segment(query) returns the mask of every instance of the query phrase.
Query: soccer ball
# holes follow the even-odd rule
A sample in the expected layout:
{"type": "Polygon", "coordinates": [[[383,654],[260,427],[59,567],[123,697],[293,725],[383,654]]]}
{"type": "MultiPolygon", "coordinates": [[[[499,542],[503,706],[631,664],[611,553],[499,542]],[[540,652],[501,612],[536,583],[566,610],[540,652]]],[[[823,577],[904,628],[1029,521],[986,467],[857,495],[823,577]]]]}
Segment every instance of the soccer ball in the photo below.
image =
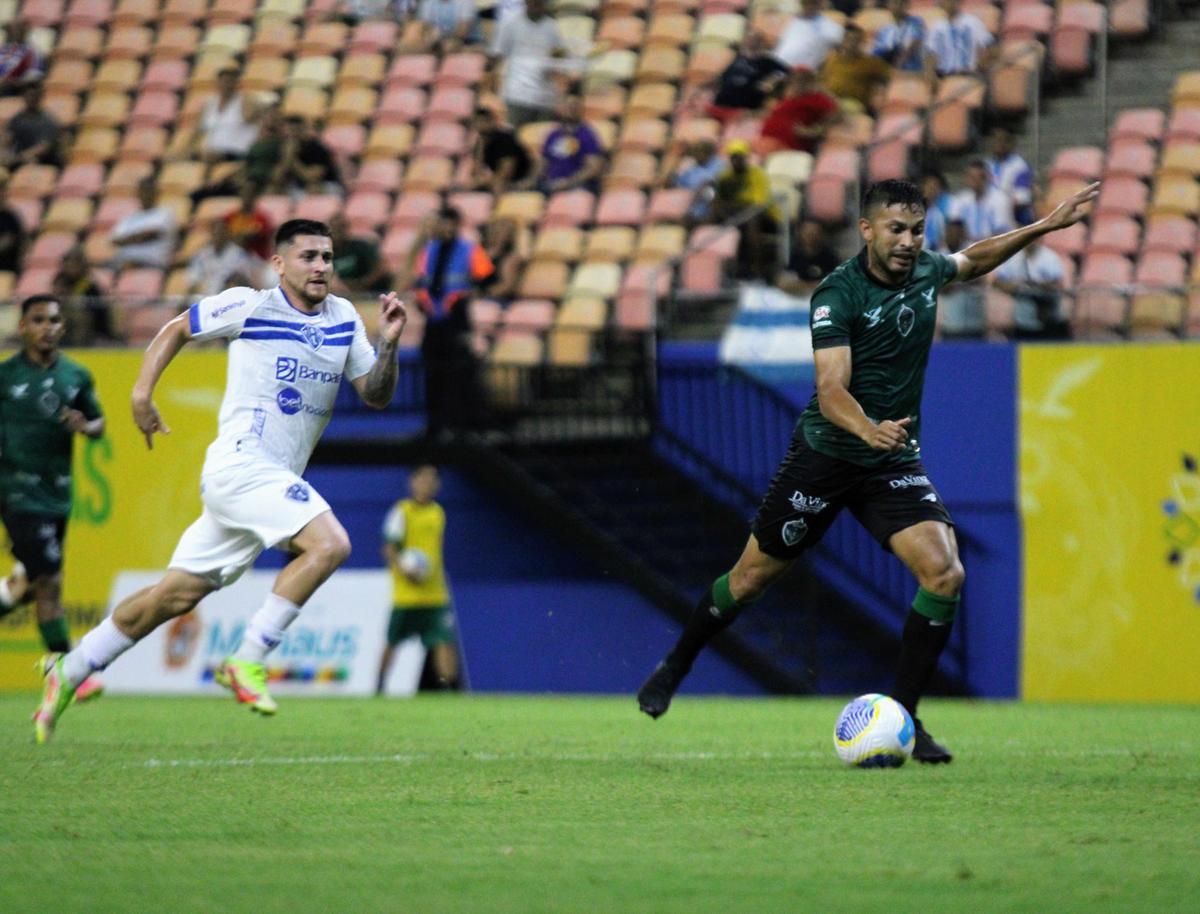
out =
{"type": "Polygon", "coordinates": [[[845,706],[838,718],[834,732],[834,746],[839,757],[845,764],[862,768],[885,767],[899,767],[911,756],[915,740],[915,727],[907,710],[892,698],[881,694],[872,693],[858,697],[845,706]]]}
{"type": "Polygon", "coordinates": [[[409,548],[402,551],[399,558],[399,566],[401,571],[411,579],[418,583],[422,583],[429,578],[432,569],[428,556],[420,549],[409,548]]]}

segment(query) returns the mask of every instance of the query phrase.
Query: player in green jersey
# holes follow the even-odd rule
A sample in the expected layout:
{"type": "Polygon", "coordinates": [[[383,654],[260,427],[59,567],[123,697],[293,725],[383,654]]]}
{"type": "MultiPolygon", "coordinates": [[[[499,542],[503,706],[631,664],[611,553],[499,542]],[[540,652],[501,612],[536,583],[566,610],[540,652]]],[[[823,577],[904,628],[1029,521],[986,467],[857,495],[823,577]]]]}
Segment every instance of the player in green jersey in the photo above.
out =
{"type": "MultiPolygon", "coordinates": [[[[71,469],[73,440],[76,433],[99,439],[104,433],[104,420],[89,370],[58,352],[65,326],[60,302],[52,296],[38,295],[24,300],[18,330],[23,349],[0,365],[0,511],[17,563],[13,574],[0,583],[0,617],[28,600],[34,601],[39,630],[48,652],[62,652],[71,648],[61,597],[63,544],[71,502],[71,469]]],[[[76,701],[99,695],[99,682],[92,679],[76,701]]]]}
{"type": "Polygon", "coordinates": [[[761,504],[745,549],[731,571],[717,579],[699,602],[676,644],[637,693],[640,708],[654,719],[663,714],[701,649],[790,568],[801,553],[819,540],[844,506],[884,547],[898,556],[917,578],[918,591],[902,633],[898,674],[892,695],[912,713],[917,732],[913,757],[924,762],[950,762],[952,754],[931,737],[916,714],[918,700],[930,681],[949,636],[964,578],[951,519],[922,465],[919,444],[923,382],[935,327],[938,290],[951,281],[970,281],[996,268],[1038,237],[1077,223],[1099,191],[1095,183],[1059,205],[1050,215],[1024,228],[980,241],[951,256],[923,251],[925,205],[919,188],[905,181],[883,181],[868,187],[861,202],[859,228],[865,247],[822,281],[811,298],[810,312],[817,390],[801,416],[788,451],[761,504]]]}

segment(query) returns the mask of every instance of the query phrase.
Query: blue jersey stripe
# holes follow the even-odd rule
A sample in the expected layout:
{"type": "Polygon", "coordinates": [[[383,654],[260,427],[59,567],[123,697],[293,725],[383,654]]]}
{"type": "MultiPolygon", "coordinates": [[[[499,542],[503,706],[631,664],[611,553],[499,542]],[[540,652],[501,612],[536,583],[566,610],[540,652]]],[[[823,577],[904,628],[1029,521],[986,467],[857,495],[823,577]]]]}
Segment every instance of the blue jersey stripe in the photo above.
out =
{"type": "MultiPolygon", "coordinates": [[[[314,348],[301,334],[285,330],[277,330],[262,329],[241,332],[240,339],[268,340],[287,340],[300,343],[309,348],[314,348]]],[[[353,337],[348,335],[332,338],[326,337],[321,343],[325,346],[350,346],[353,337]]]]}
{"type": "Polygon", "coordinates": [[[329,326],[319,324],[252,317],[245,320],[244,326],[249,328],[256,327],[287,328],[285,329],[301,330],[307,327],[315,327],[321,330],[327,335],[332,334],[350,332],[355,329],[355,322],[351,321],[329,326]]]}
{"type": "Polygon", "coordinates": [[[200,334],[201,330],[199,311],[199,301],[191,305],[188,310],[190,331],[192,335],[200,334]]]}

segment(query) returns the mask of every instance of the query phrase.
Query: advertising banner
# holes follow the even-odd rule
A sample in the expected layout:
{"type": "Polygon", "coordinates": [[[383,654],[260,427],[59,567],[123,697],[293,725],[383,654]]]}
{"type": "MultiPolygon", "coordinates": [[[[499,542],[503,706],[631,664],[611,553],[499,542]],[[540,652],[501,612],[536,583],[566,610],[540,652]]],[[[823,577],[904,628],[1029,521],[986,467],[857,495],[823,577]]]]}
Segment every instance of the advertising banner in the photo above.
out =
{"type": "Polygon", "coordinates": [[[1200,653],[1200,349],[1196,344],[1124,344],[1116,345],[1026,346],[1020,349],[1020,493],[1024,531],[1024,568],[1022,694],[1026,699],[1195,702],[1200,700],[1196,660],[1200,653]]]}
{"type": "MultiPolygon", "coordinates": [[[[391,597],[391,583],[387,572],[340,570],[313,595],[267,661],[270,690],[275,696],[361,696],[374,694],[381,653],[384,647],[391,597]]],[[[170,694],[226,694],[213,680],[214,669],[238,646],[245,626],[271,589],[275,572],[249,571],[233,585],[206,598],[195,611],[162,626],[132,648],[101,675],[107,690],[113,693],[170,694]]],[[[393,664],[389,693],[409,695],[414,694],[425,654],[418,641],[410,641],[399,648],[393,664]]],[[[117,576],[111,597],[111,605],[160,579],[161,572],[125,571],[117,576]]]]}

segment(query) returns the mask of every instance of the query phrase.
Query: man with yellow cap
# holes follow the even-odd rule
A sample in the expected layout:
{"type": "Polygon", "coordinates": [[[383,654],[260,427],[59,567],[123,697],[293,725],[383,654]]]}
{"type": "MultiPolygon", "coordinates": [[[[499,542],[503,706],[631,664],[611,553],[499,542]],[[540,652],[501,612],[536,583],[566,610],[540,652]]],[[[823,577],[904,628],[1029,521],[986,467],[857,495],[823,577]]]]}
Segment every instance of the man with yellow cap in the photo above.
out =
{"type": "Polygon", "coordinates": [[[781,221],[781,212],[773,200],[768,176],[763,168],[750,162],[751,148],[748,142],[742,139],[734,139],[725,146],[725,153],[730,166],[716,179],[713,212],[715,221],[722,222],[744,215],[747,210],[758,208],[759,212],[741,225],[741,235],[737,261],[741,270],[748,270],[747,278],[771,281],[776,265],[772,238],[781,221]]]}

